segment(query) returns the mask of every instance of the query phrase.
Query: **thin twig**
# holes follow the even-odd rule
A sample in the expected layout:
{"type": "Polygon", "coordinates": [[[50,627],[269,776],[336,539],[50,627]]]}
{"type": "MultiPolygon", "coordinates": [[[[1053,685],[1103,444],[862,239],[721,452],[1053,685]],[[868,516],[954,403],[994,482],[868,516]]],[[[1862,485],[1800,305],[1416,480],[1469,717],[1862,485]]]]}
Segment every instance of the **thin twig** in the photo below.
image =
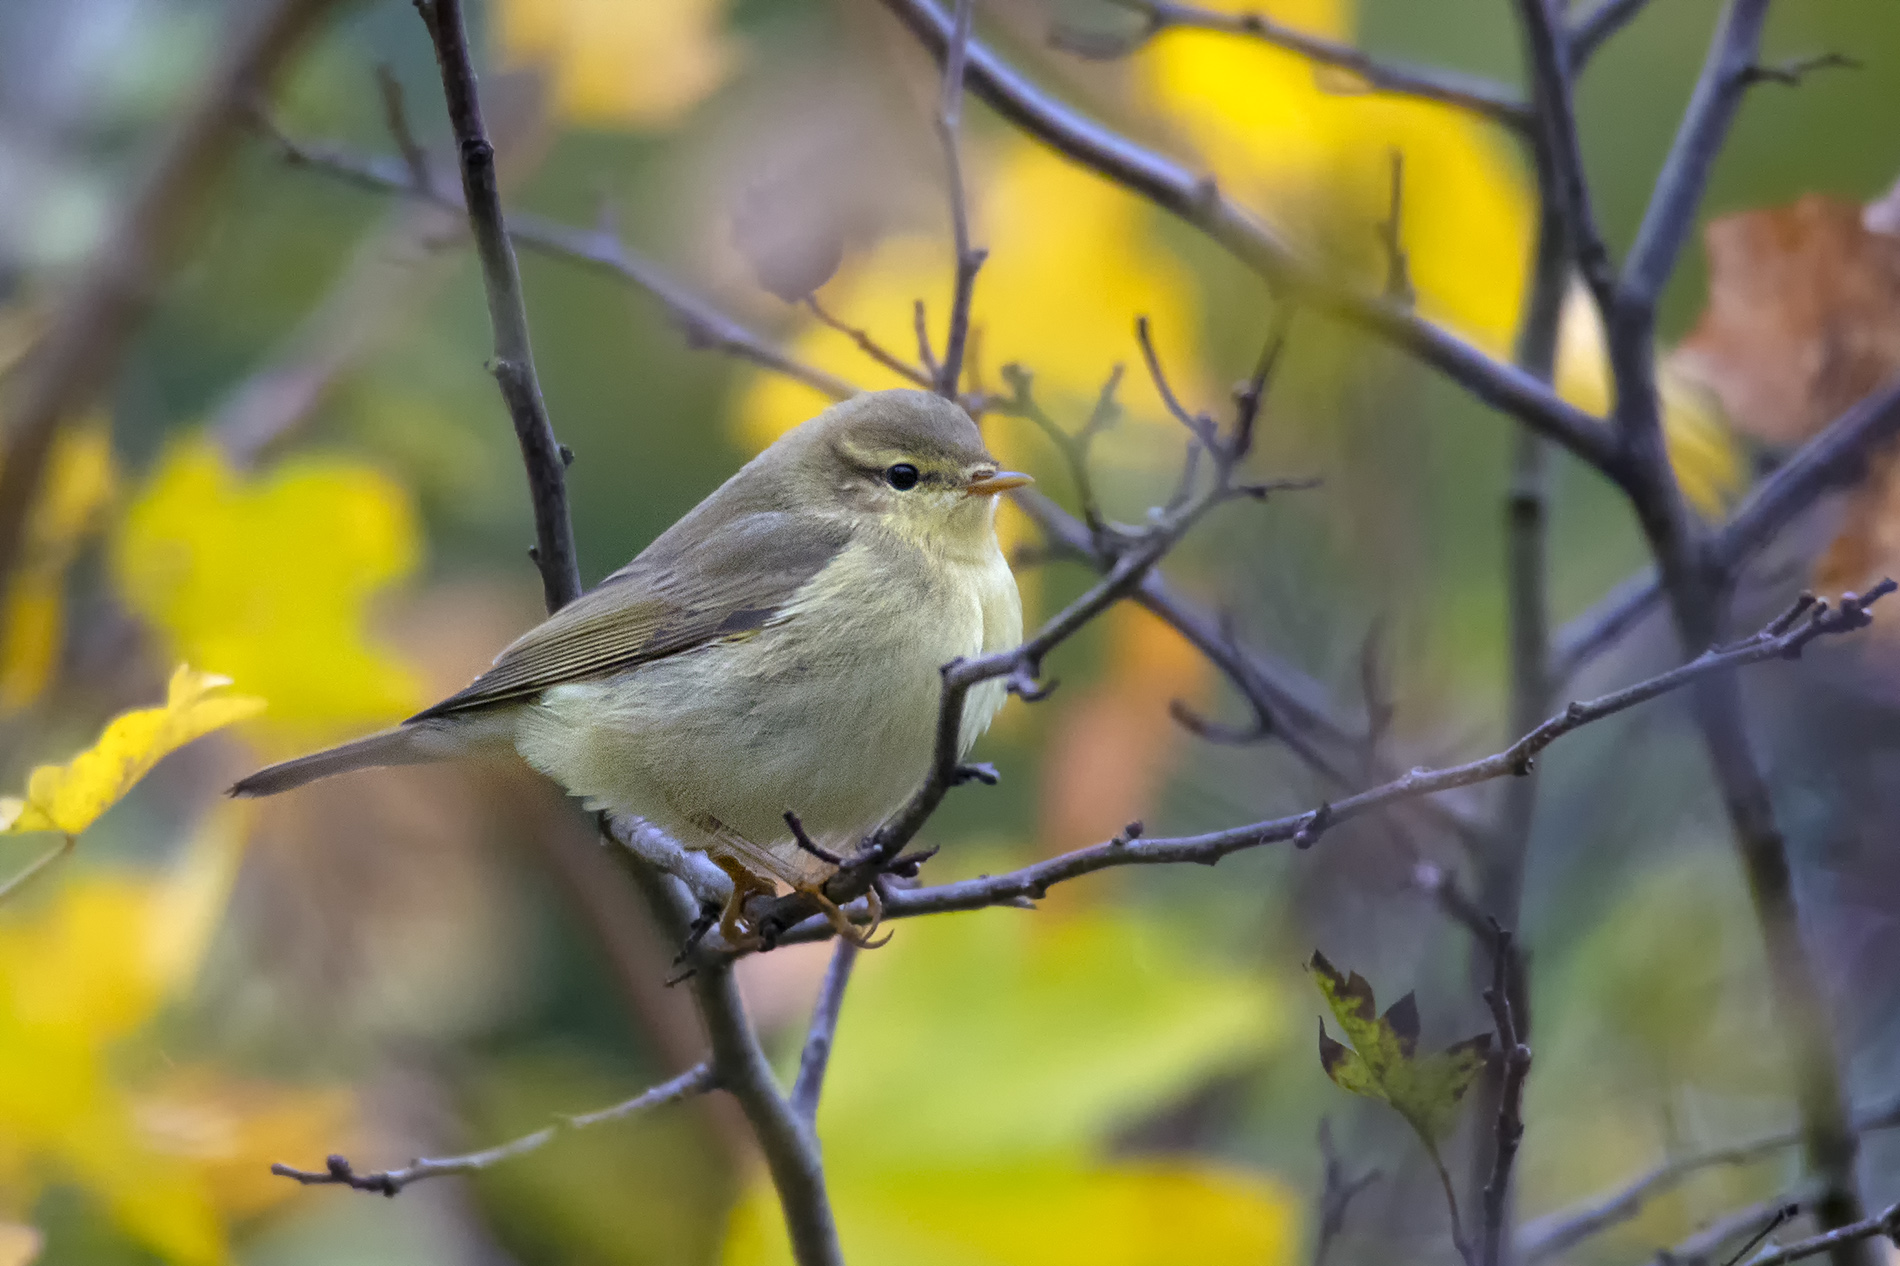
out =
{"type": "MultiPolygon", "coordinates": [[[[1786,1130],[1665,1162],[1612,1192],[1547,1215],[1523,1226],[1517,1238],[1517,1256],[1527,1266],[1561,1255],[1591,1237],[1634,1218],[1648,1202],[1680,1186],[1685,1180],[1707,1169],[1749,1164],[1802,1143],[1800,1130],[1786,1130]]],[[[1855,1131],[1867,1133],[1900,1127],[1900,1098],[1855,1116],[1855,1131]]]]}
{"type": "Polygon", "coordinates": [[[527,474],[536,530],[535,558],[548,608],[555,611],[580,595],[581,587],[578,560],[566,506],[565,483],[566,460],[549,419],[536,373],[517,262],[503,221],[493,148],[486,135],[460,0],[415,0],[434,45],[452,130],[458,147],[464,199],[483,275],[494,338],[493,372],[511,416],[527,474]]]}
{"type": "Polygon", "coordinates": [[[271,1173],[308,1185],[340,1185],[393,1197],[412,1183],[432,1178],[476,1172],[536,1151],[567,1133],[626,1118],[631,1115],[709,1091],[718,1085],[711,1064],[703,1063],[681,1075],[611,1107],[584,1114],[561,1117],[555,1123],[504,1144],[476,1152],[445,1158],[419,1158],[398,1169],[359,1173],[343,1155],[330,1155],[323,1170],[302,1170],[286,1164],[272,1164],[271,1173]]]}
{"type": "Polygon", "coordinates": [[[935,386],[930,375],[892,353],[874,340],[866,330],[849,324],[834,316],[819,303],[815,294],[805,296],[804,303],[822,324],[852,340],[857,347],[874,361],[916,386],[930,389],[935,386]]]}
{"type": "Polygon", "coordinates": [[[1677,257],[1695,222],[1706,182],[1758,62],[1758,49],[1770,0],[1731,0],[1645,213],[1635,243],[1626,262],[1621,283],[1625,304],[1651,310],[1675,267],[1677,257]]]}
{"type": "Polygon", "coordinates": [[[951,400],[959,400],[966,344],[968,340],[974,284],[987,253],[971,245],[968,202],[959,138],[963,98],[964,66],[973,18],[974,0],[955,0],[954,24],[948,44],[935,124],[944,158],[953,237],[954,261],[953,296],[942,360],[936,372],[937,393],[951,400]]]}
{"type": "Polygon", "coordinates": [[[1319,1199],[1319,1225],[1314,1246],[1312,1266],[1323,1266],[1333,1243],[1343,1230],[1351,1202],[1382,1175],[1376,1167],[1356,1177],[1349,1176],[1335,1148],[1329,1118],[1321,1117],[1318,1133],[1318,1140],[1323,1162],[1323,1184],[1319,1199]]]}
{"type": "Polygon", "coordinates": [[[859,951],[859,944],[841,937],[836,944],[814,1008],[790,1100],[793,1110],[809,1123],[815,1121],[845,992],[859,951]]]}
{"type": "Polygon", "coordinates": [[[1493,921],[1489,929],[1494,969],[1492,985],[1482,995],[1493,1016],[1504,1070],[1494,1129],[1495,1136],[1490,1177],[1483,1190],[1483,1218],[1480,1262],[1485,1266],[1502,1266],[1508,1244],[1508,1200],[1513,1166],[1524,1131],[1522,1101],[1533,1054],[1519,1029],[1512,995],[1522,995],[1521,972],[1512,934],[1493,921]]]}
{"type": "Polygon", "coordinates": [[[1257,11],[1235,13],[1164,0],[1117,0],[1121,5],[1145,16],[1144,39],[1172,29],[1213,31],[1249,37],[1303,57],[1316,65],[1346,72],[1363,85],[1358,91],[1422,99],[1464,110],[1521,133],[1529,124],[1529,110],[1522,100],[1501,84],[1432,67],[1403,65],[1378,59],[1356,47],[1298,30],[1257,11]]]}
{"type": "MultiPolygon", "coordinates": [[[[597,228],[580,229],[519,212],[506,218],[508,236],[521,248],[562,259],[605,274],[649,294],[663,306],[691,346],[730,355],[792,378],[831,398],[843,399],[858,389],[848,381],[791,357],[770,341],[741,324],[610,233],[597,228]]],[[[464,201],[452,191],[417,187],[400,160],[356,154],[338,147],[293,140],[260,118],[288,164],[335,178],[374,192],[410,196],[460,211],[464,201]]]]}
{"type": "Polygon", "coordinates": [[[1580,73],[1608,39],[1640,13],[1650,0],[1600,0],[1595,6],[1571,23],[1569,40],[1572,74],[1580,73]]]}
{"type": "Polygon", "coordinates": [[[1880,1237],[1900,1243],[1900,1204],[1895,1204],[1879,1214],[1750,1258],[1746,1266],[1777,1266],[1826,1253],[1837,1254],[1844,1247],[1880,1237]]]}

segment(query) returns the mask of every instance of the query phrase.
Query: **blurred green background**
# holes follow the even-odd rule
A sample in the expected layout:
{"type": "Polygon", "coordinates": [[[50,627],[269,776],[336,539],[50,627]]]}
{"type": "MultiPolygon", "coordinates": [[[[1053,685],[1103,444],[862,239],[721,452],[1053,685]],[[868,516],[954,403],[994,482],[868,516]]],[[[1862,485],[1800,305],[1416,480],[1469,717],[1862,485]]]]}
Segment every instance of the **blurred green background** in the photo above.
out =
{"type": "MultiPolygon", "coordinates": [[[[527,502],[505,411],[483,364],[491,343],[479,278],[452,221],[291,163],[263,132],[245,138],[99,399],[117,475],[56,586],[62,615],[49,668],[0,712],[0,786],[83,746],[114,711],[151,702],[180,658],[274,702],[264,721],[176,756],[1,915],[0,1216],[49,1262],[736,1263],[778,1259],[771,1200],[730,1105],[700,1103],[590,1132],[468,1181],[422,1184],[392,1201],[269,1179],[264,1167],[345,1151],[362,1166],[484,1145],[632,1094],[697,1057],[688,1000],[663,986],[671,955],[573,808],[519,770],[373,774],[234,817],[214,792],[259,757],[368,729],[459,685],[537,615],[527,502]],[[272,439],[217,499],[172,482],[182,447],[255,426],[272,439]],[[393,507],[389,537],[276,500],[291,474],[319,479],[317,505],[393,507]],[[362,638],[364,660],[301,655],[302,604],[362,638]],[[146,558],[172,558],[205,597],[165,608],[146,558]],[[165,969],[136,967],[164,935],[203,944],[165,969]],[[336,593],[294,580],[330,548],[336,593]],[[306,384],[294,410],[264,387],[306,384]],[[97,1056],[83,1080],[59,1051],[97,1056]]],[[[1409,821],[1342,828],[1309,854],[1270,848],[1203,869],[1085,878],[1032,914],[1003,909],[909,925],[859,967],[820,1124],[847,1249],[858,1262],[1296,1261],[1312,1247],[1324,1117],[1351,1172],[1379,1168],[1330,1260],[1454,1260],[1434,1179],[1397,1118],[1326,1083],[1308,1036],[1321,1003],[1299,966],[1316,946],[1392,998],[1416,988],[1430,1044],[1484,1029],[1468,938],[1416,890],[1414,865],[1465,866],[1457,844],[1409,821]]],[[[888,376],[755,283],[730,228],[735,206],[762,204],[788,251],[835,232],[848,246],[826,306],[906,350],[913,297],[940,322],[949,274],[926,62],[871,0],[500,0],[471,7],[510,206],[581,226],[599,223],[760,331],[865,386],[888,376]]],[[[1569,739],[1545,760],[1524,905],[1538,1028],[1519,1205],[1528,1219],[1657,1163],[1790,1120],[1754,925],[1693,736],[1664,702],[1569,739]]],[[[1395,707],[1394,741],[1419,762],[1470,758],[1504,742],[1503,509],[1513,425],[1395,353],[1301,316],[1263,424],[1262,473],[1321,476],[1321,489],[1224,511],[1168,564],[1177,582],[1358,710],[1369,643],[1395,707]]],[[[1111,27],[1127,18],[1093,0],[979,4],[978,33],[1075,103],[1200,166],[1312,249],[1367,268],[1392,147],[1407,155],[1406,231],[1426,310],[1502,354],[1523,286],[1531,192],[1509,139],[1443,109],[1327,90],[1299,61],[1223,37],[1167,33],[1121,59],[1089,63],[1049,47],[1051,25],[1111,27]]],[[[1129,363],[1128,417],[1102,446],[1100,487],[1125,521],[1167,492],[1180,447],[1138,371],[1132,321],[1151,314],[1178,387],[1212,410],[1249,366],[1277,308],[1261,284],[1186,228],[1048,157],[976,106],[967,121],[979,237],[993,255],[978,288],[979,370],[1027,365],[1052,413],[1076,423],[1112,363],[1129,363]]],[[[1328,790],[1277,746],[1211,747],[1171,725],[1169,701],[1240,717],[1211,670],[1147,616],[1119,610],[1056,655],[1049,703],[1012,704],[978,754],[1004,771],[1001,787],[958,792],[926,832],[936,882],[1087,844],[1140,817],[1152,833],[1200,831],[1311,806],[1328,790]]],[[[222,50],[268,0],[10,0],[0,8],[0,313],[30,332],[100,247],[222,50]]],[[[820,397],[686,341],[658,302],[612,279],[527,252],[522,260],[541,380],[564,443],[584,577],[611,572],[820,397]]],[[[1763,669],[1753,697],[1861,1102],[1895,1084],[1900,881],[1887,802],[1894,642],[1763,669]]],[[[1775,8],[1766,47],[1775,60],[1839,50],[1862,64],[1752,90],[1714,174],[1705,218],[1824,194],[1866,203],[1900,175],[1900,9],[1888,0],[1802,0],[1775,8]]],[[[1600,221],[1617,254],[1630,243],[1721,7],[1712,0],[1657,0],[1590,66],[1577,102],[1600,221]]],[[[392,154],[374,72],[391,69],[440,180],[453,181],[429,43],[406,3],[337,3],[271,95],[272,123],[299,142],[392,154]]],[[[1287,0],[1269,12],[1384,53],[1519,82],[1517,31],[1505,0],[1287,0]]],[[[1556,460],[1550,582],[1558,619],[1581,613],[1644,560],[1628,512],[1594,474],[1556,460]]],[[[1571,1259],[1633,1261],[1792,1178],[1792,1156],[1701,1178],[1571,1259]]],[[[825,955],[805,946],[746,964],[747,1000],[778,1056],[793,1059],[825,955]]],[[[1830,529],[1819,519],[1780,544],[1741,604],[1750,619],[1797,585],[1830,529]]],[[[1574,684],[1592,694],[1664,665],[1674,647],[1652,620],[1574,684]]],[[[1715,515],[1769,449],[1701,419],[1715,515]]],[[[1667,293],[1661,336],[1673,345],[1703,310],[1709,270],[1691,250],[1667,293]]],[[[1072,506],[1059,463],[1023,423],[992,415],[986,432],[1072,506]]],[[[1023,567],[1031,619],[1081,590],[1077,567],[1023,567]]],[[[1889,1202],[1900,1152],[1869,1142],[1869,1199],[1889,1202]]],[[[1594,364],[1582,333],[1563,385],[1588,401],[1594,364]]]]}

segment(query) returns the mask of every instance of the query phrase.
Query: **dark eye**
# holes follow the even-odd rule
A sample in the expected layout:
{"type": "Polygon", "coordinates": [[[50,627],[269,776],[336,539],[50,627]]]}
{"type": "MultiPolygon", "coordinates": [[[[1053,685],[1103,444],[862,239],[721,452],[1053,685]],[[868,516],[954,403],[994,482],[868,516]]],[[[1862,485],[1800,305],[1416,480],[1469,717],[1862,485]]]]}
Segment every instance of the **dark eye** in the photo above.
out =
{"type": "Polygon", "coordinates": [[[885,478],[894,489],[902,491],[911,489],[918,483],[920,476],[916,466],[906,463],[900,463],[890,467],[885,473],[885,478]]]}

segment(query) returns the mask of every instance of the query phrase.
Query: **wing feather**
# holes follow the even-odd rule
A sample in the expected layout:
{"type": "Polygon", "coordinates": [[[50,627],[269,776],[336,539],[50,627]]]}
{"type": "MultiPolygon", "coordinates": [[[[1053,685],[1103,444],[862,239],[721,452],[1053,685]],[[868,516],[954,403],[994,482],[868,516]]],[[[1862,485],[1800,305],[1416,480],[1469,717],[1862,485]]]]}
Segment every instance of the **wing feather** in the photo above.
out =
{"type": "Polygon", "coordinates": [[[736,517],[690,547],[669,532],[635,560],[504,649],[491,668],[463,690],[411,718],[420,720],[530,696],[556,684],[600,677],[726,638],[744,636],[761,628],[845,548],[850,531],[833,520],[774,509],[736,517]]]}

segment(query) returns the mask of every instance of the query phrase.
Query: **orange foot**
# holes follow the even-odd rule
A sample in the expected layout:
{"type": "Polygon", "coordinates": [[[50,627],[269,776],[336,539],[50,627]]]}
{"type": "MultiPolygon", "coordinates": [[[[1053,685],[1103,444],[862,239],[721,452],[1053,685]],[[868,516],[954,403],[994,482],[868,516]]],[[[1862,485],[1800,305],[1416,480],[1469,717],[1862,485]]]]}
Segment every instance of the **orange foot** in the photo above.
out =
{"type": "Polygon", "coordinates": [[[720,856],[712,859],[732,880],[733,890],[720,915],[719,926],[722,939],[735,951],[747,952],[763,948],[763,939],[746,922],[744,911],[746,903],[754,896],[773,896],[777,890],[772,883],[755,875],[732,858],[720,856]]]}
{"type": "Polygon", "coordinates": [[[875,887],[867,890],[866,898],[871,918],[868,928],[860,928],[849,919],[841,907],[829,898],[821,883],[796,886],[796,890],[814,900],[838,936],[863,949],[875,949],[887,944],[892,937],[888,932],[882,939],[873,939],[884,915],[881,899],[875,887]]]}

